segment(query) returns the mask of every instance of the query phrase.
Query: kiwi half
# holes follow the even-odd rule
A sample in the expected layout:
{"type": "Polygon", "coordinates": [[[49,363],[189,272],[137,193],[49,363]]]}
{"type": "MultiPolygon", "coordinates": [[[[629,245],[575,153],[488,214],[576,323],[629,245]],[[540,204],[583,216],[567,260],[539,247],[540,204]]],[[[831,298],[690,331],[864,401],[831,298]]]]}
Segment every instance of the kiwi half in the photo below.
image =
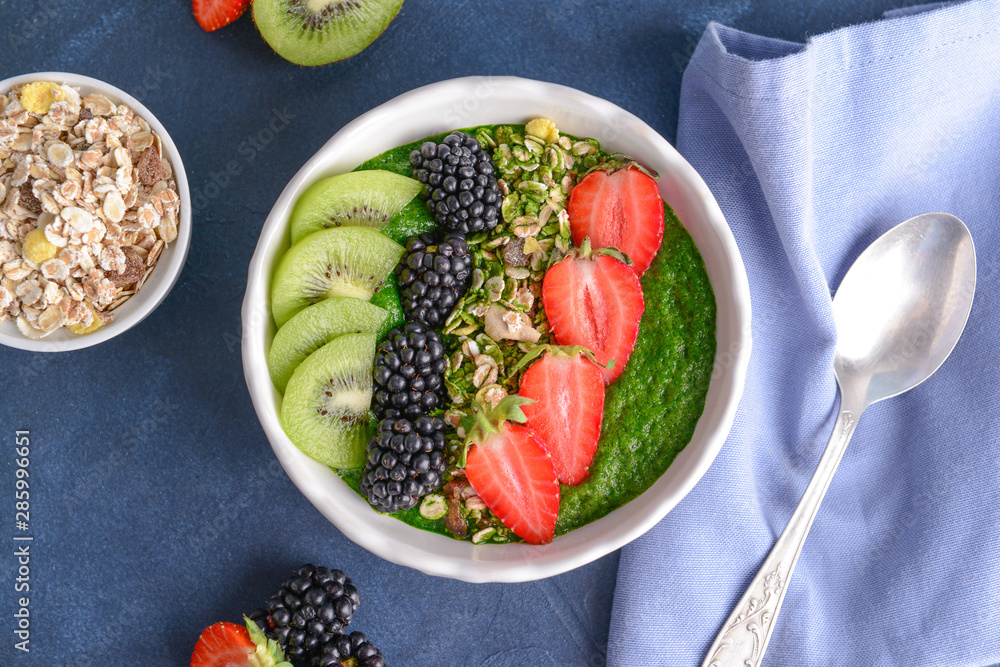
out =
{"type": "Polygon", "coordinates": [[[281,423],[288,437],[299,449],[312,458],[332,468],[356,468],[364,465],[372,388],[373,359],[375,355],[376,333],[344,334],[335,338],[314,352],[297,367],[288,383],[281,407],[281,423]]]}
{"type": "Polygon", "coordinates": [[[381,231],[389,220],[403,209],[422,189],[421,183],[411,178],[383,170],[368,170],[338,175],[323,179],[314,184],[303,193],[295,205],[290,218],[291,243],[295,244],[305,236],[321,229],[342,226],[365,226],[381,231]]]}
{"type": "Polygon", "coordinates": [[[402,257],[404,248],[381,233],[366,227],[336,227],[312,233],[290,248],[281,259],[274,274],[271,291],[272,315],[279,329],[297,313],[308,306],[334,296],[349,296],[368,301],[402,257]]]}
{"type": "Polygon", "coordinates": [[[253,0],[253,17],[259,31],[268,44],[282,57],[294,63],[311,66],[325,64],[355,55],[372,43],[385,29],[399,11],[403,0],[253,0]]]}
{"type": "Polygon", "coordinates": [[[350,297],[333,297],[306,308],[298,313],[279,329],[273,340],[268,357],[268,367],[273,383],[283,393],[295,369],[312,353],[334,338],[347,333],[380,333],[389,315],[387,311],[366,301],[350,297]]]}

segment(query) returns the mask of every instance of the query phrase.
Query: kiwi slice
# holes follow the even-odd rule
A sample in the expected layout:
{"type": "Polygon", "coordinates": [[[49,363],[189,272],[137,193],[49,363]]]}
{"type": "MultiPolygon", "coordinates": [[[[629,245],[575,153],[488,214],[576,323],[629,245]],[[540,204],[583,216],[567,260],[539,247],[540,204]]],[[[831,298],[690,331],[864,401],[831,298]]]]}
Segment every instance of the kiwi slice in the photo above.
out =
{"type": "Polygon", "coordinates": [[[280,328],[272,342],[268,358],[268,365],[273,384],[283,393],[295,369],[312,353],[334,338],[347,333],[380,333],[389,316],[387,311],[366,301],[350,297],[333,297],[303,309],[280,328]]]}
{"type": "Polygon", "coordinates": [[[297,313],[308,306],[334,296],[349,296],[368,301],[395,267],[405,249],[380,232],[364,227],[336,227],[312,233],[290,248],[280,260],[272,281],[271,298],[272,315],[279,329],[297,313]]]}
{"type": "Polygon", "coordinates": [[[290,218],[291,243],[295,244],[305,236],[320,229],[341,226],[365,226],[381,231],[389,220],[403,209],[422,189],[421,183],[411,178],[383,170],[369,170],[336,175],[319,181],[306,190],[295,205],[290,218]]]}
{"type": "Polygon", "coordinates": [[[282,57],[296,64],[312,66],[325,64],[355,55],[372,43],[385,29],[399,11],[403,0],[253,0],[253,17],[259,31],[268,44],[282,57]]]}
{"type": "Polygon", "coordinates": [[[281,407],[281,422],[288,437],[299,449],[312,458],[332,468],[357,468],[365,463],[367,429],[372,392],[372,379],[376,340],[374,332],[341,335],[322,346],[298,366],[288,382],[281,407]]]}

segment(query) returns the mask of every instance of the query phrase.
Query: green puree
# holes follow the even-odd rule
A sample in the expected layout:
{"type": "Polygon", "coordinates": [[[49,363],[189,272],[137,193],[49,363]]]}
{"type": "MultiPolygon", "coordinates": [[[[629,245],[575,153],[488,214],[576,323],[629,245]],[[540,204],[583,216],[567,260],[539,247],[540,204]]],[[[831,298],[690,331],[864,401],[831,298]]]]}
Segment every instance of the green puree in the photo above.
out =
{"type": "MultiPolygon", "coordinates": [[[[714,361],[716,303],[702,258],[689,234],[669,206],[665,206],[665,227],[663,243],[652,265],[642,279],[645,307],[636,346],[623,375],[607,389],[601,439],[588,481],[577,486],[561,486],[561,505],[555,534],[562,534],[602,517],[641,494],[660,477],[690,440],[703,408],[714,361]]],[[[401,244],[412,235],[433,229],[434,222],[423,201],[417,198],[389,223],[384,232],[401,244]]],[[[409,153],[427,139],[387,151],[362,164],[358,169],[383,169],[410,176],[409,153]]],[[[426,520],[416,508],[392,515],[411,525],[450,536],[442,521],[426,520]]],[[[372,300],[390,311],[399,322],[403,320],[394,281],[390,281],[372,300]]],[[[340,471],[342,478],[356,490],[360,484],[361,470],[340,471]]],[[[429,139],[440,140],[445,133],[429,139]]]]}
{"type": "Polygon", "coordinates": [[[642,278],[645,307],[637,342],[623,375],[607,388],[601,438],[589,480],[575,487],[562,486],[557,535],[597,519],[641,494],[660,477],[690,440],[704,407],[715,355],[715,298],[701,257],[690,235],[667,205],[663,243],[651,267],[642,278]]]}

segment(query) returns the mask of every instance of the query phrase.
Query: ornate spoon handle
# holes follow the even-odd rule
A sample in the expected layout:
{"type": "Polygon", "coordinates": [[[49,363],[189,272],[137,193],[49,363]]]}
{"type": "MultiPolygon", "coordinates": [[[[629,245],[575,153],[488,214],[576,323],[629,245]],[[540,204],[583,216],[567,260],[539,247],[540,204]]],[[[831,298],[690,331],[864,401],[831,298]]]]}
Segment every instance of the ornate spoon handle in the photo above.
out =
{"type": "Polygon", "coordinates": [[[832,478],[860,417],[866,406],[851,410],[842,403],[841,410],[829,442],[810,482],[789,522],[758,573],[725,623],[709,650],[702,667],[758,667],[768,643],[791,576],[808,533],[832,478]]]}

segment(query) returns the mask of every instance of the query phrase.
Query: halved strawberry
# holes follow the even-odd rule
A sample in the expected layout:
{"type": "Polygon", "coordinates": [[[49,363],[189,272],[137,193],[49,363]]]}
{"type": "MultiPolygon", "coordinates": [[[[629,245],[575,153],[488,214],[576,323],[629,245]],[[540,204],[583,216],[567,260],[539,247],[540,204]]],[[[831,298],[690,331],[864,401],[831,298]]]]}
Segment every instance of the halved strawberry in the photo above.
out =
{"type": "Polygon", "coordinates": [[[291,667],[290,663],[284,661],[283,653],[276,642],[265,637],[259,627],[252,621],[245,619],[246,626],[225,622],[215,623],[204,630],[197,641],[191,658],[190,667],[291,667]]]}
{"type": "Polygon", "coordinates": [[[202,632],[196,644],[191,660],[191,667],[244,667],[250,665],[249,660],[256,648],[250,637],[246,627],[226,622],[220,622],[210,626],[202,632]]]}
{"type": "Polygon", "coordinates": [[[203,29],[210,32],[229,24],[239,18],[250,5],[252,0],[192,0],[193,11],[197,22],[203,29]]]}
{"type": "Polygon", "coordinates": [[[489,416],[477,407],[473,424],[468,430],[468,447],[465,463],[465,474],[472,487],[496,516],[511,530],[530,544],[546,544],[553,540],[559,505],[559,486],[550,456],[538,438],[529,428],[509,420],[523,423],[525,418],[519,407],[527,401],[520,396],[508,396],[501,401],[489,416]]]}
{"type": "Polygon", "coordinates": [[[555,339],[561,345],[579,345],[591,350],[600,364],[606,367],[613,359],[614,365],[603,370],[606,384],[614,382],[622,373],[635,345],[644,308],[644,300],[640,281],[628,264],[613,256],[615,252],[604,249],[591,252],[589,240],[584,239],[579,248],[551,267],[544,275],[542,293],[543,305],[555,339]]]}
{"type": "Polygon", "coordinates": [[[613,161],[587,175],[572,190],[568,205],[571,232],[574,244],[578,246],[588,237],[595,248],[614,247],[626,254],[632,260],[635,273],[640,276],[648,269],[661,244],[664,231],[664,207],[656,180],[632,161],[613,161]]]}
{"type": "Polygon", "coordinates": [[[579,484],[589,476],[588,469],[596,452],[600,435],[605,394],[604,376],[600,367],[593,362],[582,348],[556,348],[548,349],[543,358],[530,366],[521,379],[519,395],[536,401],[521,407],[527,419],[526,425],[533,430],[551,455],[555,472],[560,482],[569,485],[579,484]]]}

